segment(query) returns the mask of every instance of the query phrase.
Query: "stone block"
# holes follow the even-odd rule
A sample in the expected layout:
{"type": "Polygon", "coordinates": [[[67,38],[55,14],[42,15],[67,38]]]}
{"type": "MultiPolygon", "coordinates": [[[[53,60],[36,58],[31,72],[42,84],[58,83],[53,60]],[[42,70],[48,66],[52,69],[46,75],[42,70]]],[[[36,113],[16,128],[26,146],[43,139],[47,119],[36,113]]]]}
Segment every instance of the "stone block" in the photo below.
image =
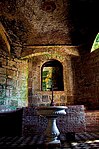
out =
{"type": "Polygon", "coordinates": [[[42,95],[42,102],[50,102],[49,97],[48,99],[48,95],[42,95]]]}
{"type": "Polygon", "coordinates": [[[0,74],[6,74],[6,69],[1,67],[0,68],[0,74]]]}
{"type": "Polygon", "coordinates": [[[2,76],[0,76],[0,84],[5,84],[6,82],[6,78],[5,78],[2,76]]]}
{"type": "Polygon", "coordinates": [[[67,115],[66,113],[66,116],[61,116],[57,119],[57,123],[59,127],[61,132],[80,132],[78,131],[82,132],[86,130],[85,114],[84,110],[84,106],[82,105],[75,105],[71,106],[67,106],[68,108],[66,111],[67,115]]]}
{"type": "Polygon", "coordinates": [[[10,106],[18,107],[18,101],[16,100],[10,100],[10,106]]]}
{"type": "MultiPolygon", "coordinates": [[[[86,129],[85,114],[84,110],[84,106],[82,105],[78,105],[74,106],[68,106],[68,109],[66,110],[67,114],[66,115],[62,115],[57,118],[57,125],[61,133],[65,133],[69,134],[70,132],[70,135],[75,133],[76,132],[84,132],[86,129]]],[[[26,132],[28,133],[26,134],[30,134],[30,131],[28,131],[28,128],[31,129],[29,128],[33,129],[32,128],[34,125],[35,127],[36,128],[32,130],[34,131],[33,132],[31,131],[31,134],[35,131],[35,133],[39,132],[44,133],[45,128],[46,130],[47,124],[47,119],[45,117],[41,116],[37,116],[37,114],[36,107],[26,107],[25,109],[24,107],[23,114],[24,121],[23,123],[25,130],[22,130],[26,132]],[[36,126],[35,126],[35,121],[36,122],[36,126]],[[31,126],[30,127],[30,128],[28,127],[31,126]]],[[[72,136],[72,140],[74,136],[75,137],[73,134],[72,136]]]]}

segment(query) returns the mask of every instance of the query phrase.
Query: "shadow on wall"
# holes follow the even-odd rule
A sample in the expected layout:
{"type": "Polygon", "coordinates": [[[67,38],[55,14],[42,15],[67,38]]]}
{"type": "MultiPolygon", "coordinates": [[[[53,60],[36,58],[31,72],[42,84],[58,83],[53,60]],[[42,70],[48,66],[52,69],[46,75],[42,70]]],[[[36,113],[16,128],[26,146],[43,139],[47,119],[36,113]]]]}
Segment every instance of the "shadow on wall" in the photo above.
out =
{"type": "Polygon", "coordinates": [[[99,110],[99,103],[98,99],[94,98],[83,98],[81,99],[77,100],[79,101],[76,100],[74,104],[77,105],[77,104],[79,105],[83,104],[81,105],[84,105],[85,109],[88,110],[99,110]]]}

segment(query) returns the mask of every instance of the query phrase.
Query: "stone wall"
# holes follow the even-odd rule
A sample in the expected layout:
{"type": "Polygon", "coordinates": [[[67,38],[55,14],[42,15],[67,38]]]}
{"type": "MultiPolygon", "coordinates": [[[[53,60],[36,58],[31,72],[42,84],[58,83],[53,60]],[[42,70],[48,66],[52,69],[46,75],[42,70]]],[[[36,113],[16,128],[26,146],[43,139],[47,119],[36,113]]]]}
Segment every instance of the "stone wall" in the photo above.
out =
{"type": "Polygon", "coordinates": [[[73,60],[74,61],[75,73],[75,85],[76,83],[75,90],[75,104],[84,104],[87,109],[99,109],[99,49],[97,49],[97,50],[91,53],[78,58],[73,60]]]}
{"type": "MultiPolygon", "coordinates": [[[[67,114],[66,115],[62,115],[57,118],[57,125],[61,133],[74,132],[85,132],[86,130],[85,114],[84,110],[84,106],[82,105],[71,105],[73,106],[68,106],[68,109],[66,111],[67,114]]],[[[29,135],[42,133],[43,134],[47,126],[48,121],[45,117],[40,115],[40,117],[37,113],[37,111],[36,107],[25,107],[27,108],[23,108],[23,135],[29,135]]]]}
{"type": "MultiPolygon", "coordinates": [[[[74,105],[70,106],[66,106],[69,108],[65,111],[68,113],[64,116],[62,116],[62,115],[57,118],[57,125],[60,131],[60,132],[64,133],[71,132],[83,133],[84,132],[99,132],[99,110],[91,111],[87,111],[85,110],[83,105],[74,105]]],[[[33,107],[27,107],[23,109],[23,135],[30,135],[41,132],[43,133],[47,126],[47,119],[41,116],[38,116],[37,114],[37,110],[33,107]]]]}
{"type": "Polygon", "coordinates": [[[43,64],[47,62],[52,59],[57,60],[62,64],[63,68],[63,74],[64,90],[62,91],[54,91],[54,101],[56,105],[65,105],[74,104],[74,87],[75,85],[73,80],[74,74],[74,70],[72,62],[72,57],[76,57],[80,55],[79,54],[78,49],[81,47],[73,46],[43,46],[37,47],[32,46],[27,48],[23,54],[23,58],[26,59],[24,58],[28,59],[29,65],[29,72],[28,81],[29,105],[46,105],[50,103],[52,96],[52,95],[51,91],[42,91],[41,88],[41,72],[43,64]],[[36,51],[35,49],[36,48],[36,51]]]}
{"type": "Polygon", "coordinates": [[[85,111],[85,116],[86,124],[86,128],[87,132],[99,132],[99,110],[94,110],[96,111],[85,111]]]}
{"type": "Polygon", "coordinates": [[[51,97],[51,92],[47,91],[41,91],[41,69],[43,64],[49,60],[54,59],[58,60],[63,66],[64,89],[64,91],[54,91],[54,100],[56,105],[61,105],[84,104],[87,109],[98,109],[99,107],[99,98],[98,100],[99,94],[99,85],[98,87],[99,79],[99,54],[99,50],[97,50],[93,52],[88,54],[82,53],[82,57],[78,51],[85,47],[65,46],[48,46],[44,47],[40,46],[41,47],[36,47],[36,54],[33,46],[32,48],[32,45],[30,49],[25,49],[25,52],[23,53],[23,57],[29,59],[29,66],[28,91],[29,95],[28,97],[29,101],[29,105],[47,105],[50,103],[51,97]]]}
{"type": "Polygon", "coordinates": [[[50,102],[52,97],[52,93],[49,91],[41,91],[41,69],[43,64],[49,60],[54,59],[58,60],[63,66],[64,89],[64,91],[54,91],[54,100],[56,105],[74,105],[81,104],[85,105],[86,109],[99,109],[99,68],[99,50],[97,50],[89,54],[87,54],[83,56],[79,56],[79,52],[77,52],[80,47],[64,46],[48,46],[44,47],[40,46],[42,47],[36,47],[36,54],[33,47],[30,48],[32,49],[23,49],[26,50],[23,56],[23,61],[22,59],[20,60],[13,57],[7,56],[3,50],[0,51],[0,105],[11,105],[15,107],[22,107],[29,105],[29,106],[38,105],[48,105],[50,102]]]}
{"type": "Polygon", "coordinates": [[[5,105],[11,108],[13,108],[27,106],[28,103],[27,98],[28,93],[27,86],[28,69],[27,61],[25,60],[19,60],[15,58],[11,57],[8,55],[2,50],[0,50],[0,105],[5,105]]]}

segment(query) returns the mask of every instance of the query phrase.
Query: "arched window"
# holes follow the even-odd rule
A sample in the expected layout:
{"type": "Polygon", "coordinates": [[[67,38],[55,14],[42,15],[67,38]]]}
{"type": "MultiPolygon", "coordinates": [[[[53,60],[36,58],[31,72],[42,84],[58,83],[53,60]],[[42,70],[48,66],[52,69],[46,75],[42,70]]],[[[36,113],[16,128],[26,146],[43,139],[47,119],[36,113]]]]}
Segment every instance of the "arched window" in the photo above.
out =
{"type": "Polygon", "coordinates": [[[92,52],[96,50],[97,49],[99,49],[99,33],[97,34],[92,46],[91,51],[92,52]]]}
{"type": "Polygon", "coordinates": [[[63,67],[61,63],[59,61],[55,60],[51,60],[43,64],[41,72],[41,90],[44,91],[50,91],[52,90],[52,86],[53,86],[53,90],[58,91],[62,91],[64,90],[63,79],[63,67]]]}

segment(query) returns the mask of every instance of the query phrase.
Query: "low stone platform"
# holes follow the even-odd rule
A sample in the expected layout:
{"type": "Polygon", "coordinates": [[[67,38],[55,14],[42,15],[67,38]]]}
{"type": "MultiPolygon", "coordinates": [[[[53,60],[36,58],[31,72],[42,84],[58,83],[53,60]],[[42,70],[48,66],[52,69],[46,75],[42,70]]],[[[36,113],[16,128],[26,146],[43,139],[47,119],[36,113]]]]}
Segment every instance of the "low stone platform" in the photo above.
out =
{"type": "MultiPolygon", "coordinates": [[[[62,115],[57,118],[57,125],[61,133],[74,132],[85,132],[86,130],[85,114],[84,110],[84,106],[82,105],[75,105],[71,106],[68,106],[68,109],[66,111],[66,115],[62,115]]],[[[23,109],[23,135],[26,135],[39,134],[39,132],[43,134],[47,126],[47,119],[45,117],[37,115],[37,111],[36,107],[26,107],[24,108],[23,109]]]]}

